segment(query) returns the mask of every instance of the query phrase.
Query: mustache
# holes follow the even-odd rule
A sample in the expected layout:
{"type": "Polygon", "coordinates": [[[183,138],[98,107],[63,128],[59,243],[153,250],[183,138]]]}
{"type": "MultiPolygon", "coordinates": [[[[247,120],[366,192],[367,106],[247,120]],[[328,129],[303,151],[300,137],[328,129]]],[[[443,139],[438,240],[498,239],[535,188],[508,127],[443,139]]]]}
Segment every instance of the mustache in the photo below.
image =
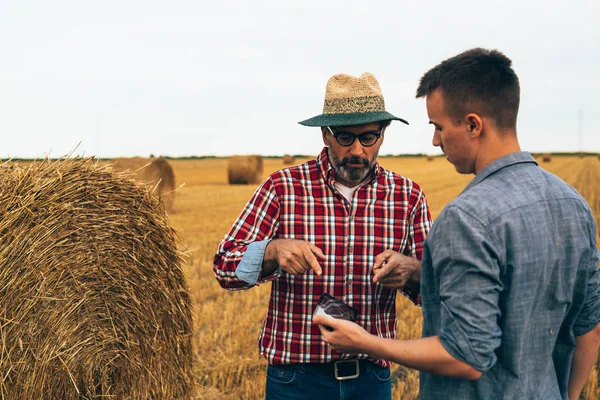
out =
{"type": "Polygon", "coordinates": [[[355,157],[350,156],[352,157],[347,157],[341,160],[340,165],[340,166],[344,167],[348,164],[362,164],[368,167],[369,165],[369,160],[365,158],[355,157]]]}

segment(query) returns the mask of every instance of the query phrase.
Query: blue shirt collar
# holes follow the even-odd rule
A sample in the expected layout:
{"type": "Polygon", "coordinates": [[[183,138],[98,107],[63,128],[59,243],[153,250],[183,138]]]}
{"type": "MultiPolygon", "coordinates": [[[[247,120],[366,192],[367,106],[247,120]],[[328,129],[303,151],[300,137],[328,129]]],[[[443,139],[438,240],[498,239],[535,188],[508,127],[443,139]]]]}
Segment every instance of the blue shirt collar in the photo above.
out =
{"type": "Polygon", "coordinates": [[[539,165],[529,152],[521,151],[519,152],[512,153],[493,161],[480,171],[461,193],[463,193],[481,182],[491,175],[504,168],[513,165],[523,163],[531,163],[539,165]]]}

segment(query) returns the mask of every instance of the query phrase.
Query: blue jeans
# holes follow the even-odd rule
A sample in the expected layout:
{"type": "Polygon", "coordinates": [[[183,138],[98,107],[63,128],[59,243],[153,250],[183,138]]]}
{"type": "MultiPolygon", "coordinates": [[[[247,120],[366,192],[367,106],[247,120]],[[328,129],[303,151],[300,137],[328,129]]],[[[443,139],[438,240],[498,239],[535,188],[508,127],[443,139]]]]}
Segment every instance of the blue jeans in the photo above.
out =
{"type": "Polygon", "coordinates": [[[361,400],[365,399],[374,400],[391,400],[391,388],[390,369],[382,367],[365,360],[361,361],[360,374],[357,378],[345,380],[337,380],[332,372],[330,373],[317,366],[310,364],[269,365],[267,370],[266,389],[266,400],[361,400]]]}

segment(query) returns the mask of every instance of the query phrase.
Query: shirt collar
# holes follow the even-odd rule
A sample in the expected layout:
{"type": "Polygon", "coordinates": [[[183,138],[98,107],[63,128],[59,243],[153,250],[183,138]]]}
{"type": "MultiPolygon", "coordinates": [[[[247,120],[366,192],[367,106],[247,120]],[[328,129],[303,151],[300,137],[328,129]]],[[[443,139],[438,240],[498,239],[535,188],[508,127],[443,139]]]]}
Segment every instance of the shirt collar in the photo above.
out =
{"type": "MultiPolygon", "coordinates": [[[[328,152],[328,148],[326,145],[317,157],[316,161],[322,175],[327,183],[328,183],[332,186],[336,181],[333,167],[330,162],[328,152]]],[[[359,185],[361,186],[373,182],[376,177],[382,172],[382,168],[376,160],[374,168],[369,176],[359,185]]]]}
{"type": "Polygon", "coordinates": [[[461,193],[465,192],[480,183],[491,175],[504,168],[513,165],[523,163],[532,163],[538,166],[538,164],[529,152],[521,151],[519,152],[512,153],[493,161],[480,171],[475,177],[465,188],[461,193]]]}

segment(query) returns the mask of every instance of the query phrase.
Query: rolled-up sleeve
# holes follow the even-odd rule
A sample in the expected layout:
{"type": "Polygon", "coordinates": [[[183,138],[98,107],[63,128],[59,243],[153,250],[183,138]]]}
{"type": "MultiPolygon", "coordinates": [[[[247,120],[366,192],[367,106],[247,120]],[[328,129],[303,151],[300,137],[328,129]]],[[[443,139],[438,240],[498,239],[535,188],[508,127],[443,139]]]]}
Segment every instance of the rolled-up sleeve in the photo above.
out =
{"type": "Polygon", "coordinates": [[[590,261],[588,282],[586,288],[586,296],[584,305],[578,316],[573,328],[575,336],[582,336],[589,332],[600,323],[600,253],[597,247],[594,245],[594,250],[590,261]]]}
{"type": "Polygon", "coordinates": [[[497,253],[484,225],[466,212],[456,207],[449,207],[435,223],[444,227],[432,245],[433,264],[434,272],[440,286],[441,318],[440,340],[445,349],[455,358],[468,364],[479,371],[484,372],[491,368],[497,360],[495,350],[501,345],[501,331],[498,325],[500,313],[498,301],[502,286],[497,258],[497,253]]]}
{"type": "Polygon", "coordinates": [[[262,275],[261,267],[265,249],[268,241],[276,235],[278,227],[279,205],[277,194],[271,179],[267,179],[255,192],[242,211],[240,215],[219,245],[213,261],[213,271],[217,280],[222,287],[231,290],[239,290],[248,289],[255,286],[278,278],[282,272],[278,269],[266,276],[262,275]],[[237,269],[242,264],[242,270],[238,273],[237,269]],[[245,257],[249,248],[251,252],[245,257]]]}

